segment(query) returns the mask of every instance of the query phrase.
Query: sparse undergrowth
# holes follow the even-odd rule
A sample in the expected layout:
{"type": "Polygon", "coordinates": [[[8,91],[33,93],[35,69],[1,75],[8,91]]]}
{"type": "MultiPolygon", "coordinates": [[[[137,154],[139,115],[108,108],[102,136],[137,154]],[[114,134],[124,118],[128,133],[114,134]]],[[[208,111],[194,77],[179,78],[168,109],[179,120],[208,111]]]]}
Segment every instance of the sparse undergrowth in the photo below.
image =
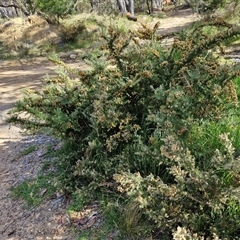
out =
{"type": "Polygon", "coordinates": [[[0,39],[0,59],[5,60],[5,59],[24,58],[43,56],[47,56],[53,53],[60,53],[73,50],[87,48],[95,48],[99,46],[99,36],[103,28],[109,25],[113,22],[115,22],[117,26],[121,27],[124,32],[130,27],[127,24],[127,19],[123,17],[112,16],[100,16],[94,13],[90,14],[81,13],[83,14],[72,15],[70,18],[66,18],[62,20],[56,25],[48,23],[43,17],[32,15],[28,20],[21,18],[12,19],[1,23],[0,27],[0,31],[2,35],[0,39]],[[9,41],[9,36],[14,34],[15,38],[10,40],[9,41]],[[41,35],[37,35],[36,32],[41,32],[41,35]]]}
{"type": "MultiPolygon", "coordinates": [[[[10,122],[19,124],[34,132],[47,131],[55,137],[61,139],[64,143],[57,153],[55,164],[57,170],[57,179],[55,186],[66,193],[74,196],[72,206],[75,210],[91,199],[110,203],[102,205],[106,219],[106,230],[101,234],[122,239],[238,239],[240,228],[239,181],[240,177],[239,154],[239,88],[235,84],[239,81],[240,69],[239,64],[226,64],[218,60],[215,51],[221,43],[240,34],[240,28],[221,21],[208,23],[216,28],[210,36],[205,34],[206,24],[200,25],[194,30],[177,35],[171,47],[165,47],[158,42],[155,34],[158,24],[152,29],[143,24],[140,30],[126,33],[114,27],[109,27],[102,35],[106,42],[98,56],[93,54],[90,58],[93,70],[83,71],[72,69],[55,57],[50,60],[60,66],[57,77],[48,77],[41,91],[26,90],[23,101],[18,102],[11,114],[10,122]],[[27,118],[20,117],[19,113],[28,113],[27,118]]],[[[85,235],[83,231],[81,238],[101,239],[98,230],[93,230],[85,235]]]]}
{"type": "Polygon", "coordinates": [[[52,176],[48,176],[44,175],[45,176],[38,176],[38,178],[34,180],[31,180],[25,181],[16,187],[12,189],[12,196],[13,198],[17,198],[21,197],[24,201],[25,200],[28,205],[28,207],[34,207],[38,205],[45,199],[51,197],[55,194],[56,188],[51,184],[53,184],[52,180],[52,176]]]}
{"type": "MultiPolygon", "coordinates": [[[[20,18],[12,19],[7,22],[1,24],[0,31],[2,35],[0,39],[0,59],[4,60],[7,59],[36,57],[43,56],[47,56],[52,53],[59,53],[89,47],[91,47],[98,38],[98,31],[91,29],[92,21],[87,19],[77,20],[73,22],[67,20],[56,26],[48,23],[46,20],[38,16],[32,16],[28,20],[20,18]],[[13,33],[16,38],[9,38],[13,33]],[[41,31],[41,35],[35,33],[41,31]]],[[[97,22],[93,23],[97,26],[97,22]]]]}

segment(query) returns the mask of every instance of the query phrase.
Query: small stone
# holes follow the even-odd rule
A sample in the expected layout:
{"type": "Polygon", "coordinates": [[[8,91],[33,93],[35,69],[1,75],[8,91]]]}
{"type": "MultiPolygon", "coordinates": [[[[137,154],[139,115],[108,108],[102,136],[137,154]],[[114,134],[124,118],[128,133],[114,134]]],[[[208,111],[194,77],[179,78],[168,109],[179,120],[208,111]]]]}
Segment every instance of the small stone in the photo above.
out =
{"type": "Polygon", "coordinates": [[[76,54],[72,53],[74,54],[70,54],[69,58],[70,56],[70,59],[76,59],[77,58],[77,54],[76,54]]]}

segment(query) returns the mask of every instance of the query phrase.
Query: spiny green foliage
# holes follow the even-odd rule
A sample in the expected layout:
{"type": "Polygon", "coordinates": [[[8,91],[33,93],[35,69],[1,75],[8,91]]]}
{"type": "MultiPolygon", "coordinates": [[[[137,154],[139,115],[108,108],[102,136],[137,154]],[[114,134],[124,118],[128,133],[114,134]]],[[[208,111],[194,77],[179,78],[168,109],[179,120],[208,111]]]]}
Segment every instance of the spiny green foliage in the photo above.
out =
{"type": "Polygon", "coordinates": [[[155,154],[161,157],[158,164],[164,166],[170,177],[167,179],[161,176],[156,177],[152,174],[146,177],[142,177],[139,173],[132,174],[127,172],[114,175],[115,180],[121,184],[119,188],[120,192],[125,192],[129,196],[139,203],[140,207],[144,209],[147,215],[156,222],[158,226],[169,239],[177,226],[183,226],[190,230],[191,234],[197,233],[199,238],[202,237],[211,237],[214,233],[222,238],[237,237],[240,231],[239,198],[238,190],[239,186],[239,159],[234,157],[234,149],[226,134],[220,136],[222,142],[224,147],[225,155],[216,149],[214,155],[211,159],[207,159],[208,163],[208,168],[202,169],[199,166],[198,159],[194,158],[189,150],[183,147],[180,142],[176,141],[176,136],[170,135],[163,140],[164,144],[159,149],[155,149],[155,154]]]}
{"type": "Polygon", "coordinates": [[[239,235],[240,227],[239,199],[237,191],[239,184],[239,164],[229,137],[223,130],[220,135],[220,139],[213,149],[206,150],[202,157],[195,151],[199,151],[197,128],[201,133],[202,122],[219,123],[221,119],[227,119],[230,109],[238,109],[237,93],[232,80],[240,75],[240,67],[236,64],[228,65],[219,63],[214,51],[218,44],[240,33],[239,27],[228,25],[222,22],[210,23],[220,28],[212,36],[205,36],[202,25],[190,32],[177,35],[172,46],[166,48],[155,39],[156,26],[150,31],[146,25],[136,33],[123,33],[111,26],[103,36],[106,41],[100,56],[92,56],[92,69],[88,71],[73,70],[56,58],[50,58],[61,68],[57,71],[58,77],[47,77],[45,86],[39,91],[26,90],[23,101],[17,103],[9,121],[19,124],[32,131],[47,130],[56,137],[62,139],[64,143],[63,147],[59,152],[59,181],[66,191],[72,191],[76,186],[87,184],[91,190],[105,186],[112,187],[113,178],[120,184],[119,189],[139,205],[143,211],[161,230],[164,236],[171,238],[172,230],[176,240],[179,232],[194,237],[195,232],[199,238],[217,236],[232,239],[239,235]],[[19,113],[27,113],[23,118],[19,113]]]}

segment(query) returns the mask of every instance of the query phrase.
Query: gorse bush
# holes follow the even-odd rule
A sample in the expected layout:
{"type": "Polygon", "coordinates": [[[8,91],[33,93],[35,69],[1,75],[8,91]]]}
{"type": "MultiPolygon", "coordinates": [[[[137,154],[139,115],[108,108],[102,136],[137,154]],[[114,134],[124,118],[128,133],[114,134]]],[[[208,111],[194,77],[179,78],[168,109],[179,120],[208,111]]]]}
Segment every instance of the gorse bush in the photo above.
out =
{"type": "Polygon", "coordinates": [[[171,239],[172,234],[178,226],[182,226],[188,229],[191,236],[197,233],[193,239],[203,239],[200,237],[213,237],[214,234],[222,238],[237,237],[240,230],[239,197],[238,193],[239,181],[239,167],[236,166],[236,161],[240,160],[233,157],[233,150],[232,145],[226,134],[220,136],[222,142],[225,147],[225,156],[217,149],[208,166],[207,170],[201,170],[198,166],[197,160],[192,156],[190,151],[182,147],[181,143],[176,140],[176,136],[170,135],[164,139],[164,143],[159,150],[158,155],[162,157],[158,165],[163,165],[170,176],[167,178],[159,176],[155,177],[152,173],[146,177],[142,177],[139,173],[133,173],[127,172],[114,175],[115,180],[121,184],[119,188],[120,192],[124,192],[136,201],[154,221],[162,232],[166,239],[171,239]]]}
{"type": "Polygon", "coordinates": [[[62,25],[61,30],[62,35],[61,37],[64,42],[76,42],[78,38],[79,35],[83,33],[83,32],[87,30],[85,24],[83,22],[79,21],[78,21],[66,26],[62,25]]]}
{"type": "MultiPolygon", "coordinates": [[[[49,59],[59,65],[56,77],[46,77],[46,83],[40,91],[26,90],[22,101],[18,101],[8,121],[19,124],[31,131],[47,131],[64,142],[63,147],[59,150],[58,166],[61,170],[59,174],[59,180],[61,187],[68,191],[85,184],[90,190],[115,185],[112,190],[116,189],[116,182],[120,191],[140,208],[142,213],[161,230],[162,237],[177,239],[184,236],[186,239],[223,238],[233,239],[240,235],[240,210],[238,193],[239,181],[239,162],[230,138],[234,137],[234,134],[227,135],[229,128],[223,129],[209,139],[209,146],[201,150],[201,142],[205,137],[207,122],[209,125],[221,123],[223,119],[227,120],[230,113],[238,109],[238,97],[233,81],[240,73],[240,66],[236,64],[229,65],[219,62],[214,50],[220,43],[240,33],[239,27],[216,22],[211,24],[220,28],[211,36],[206,36],[203,30],[204,26],[199,26],[194,30],[177,35],[172,46],[165,46],[159,42],[160,37],[154,36],[158,25],[151,29],[144,25],[136,32],[124,33],[110,26],[103,34],[106,44],[102,47],[101,56],[91,56],[92,69],[84,71],[72,69],[55,57],[49,59]]],[[[232,125],[231,134],[236,126],[232,125]]],[[[232,140],[238,146],[238,141],[232,140]]]]}

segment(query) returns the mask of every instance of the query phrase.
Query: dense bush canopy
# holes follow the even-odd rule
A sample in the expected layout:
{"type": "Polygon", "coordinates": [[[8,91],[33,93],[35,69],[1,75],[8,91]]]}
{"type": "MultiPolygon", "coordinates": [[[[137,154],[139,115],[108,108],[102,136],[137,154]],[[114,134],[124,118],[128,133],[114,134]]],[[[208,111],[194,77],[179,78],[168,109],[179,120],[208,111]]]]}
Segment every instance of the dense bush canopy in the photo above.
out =
{"type": "Polygon", "coordinates": [[[173,45],[169,46],[163,44],[155,34],[158,24],[152,29],[144,25],[136,32],[124,33],[111,25],[102,36],[106,44],[102,47],[97,56],[91,54],[92,69],[87,71],[72,69],[55,57],[50,59],[60,66],[56,77],[48,77],[41,91],[26,90],[23,101],[17,103],[9,121],[19,124],[32,131],[46,131],[64,142],[58,162],[62,170],[58,177],[62,188],[67,191],[71,191],[86,184],[90,190],[96,190],[105,186],[113,186],[138,205],[144,214],[167,239],[177,239],[181,236],[197,239],[208,238],[235,239],[240,233],[239,180],[240,175],[239,158],[234,148],[239,146],[239,142],[234,140],[239,129],[231,116],[238,112],[238,95],[234,82],[240,74],[240,64],[227,63],[219,60],[216,51],[220,43],[240,34],[239,27],[217,21],[211,23],[214,30],[208,37],[204,32],[206,25],[201,25],[188,32],[183,32],[175,37],[173,45]],[[207,133],[216,126],[221,126],[220,130],[206,138],[207,133]]]}

